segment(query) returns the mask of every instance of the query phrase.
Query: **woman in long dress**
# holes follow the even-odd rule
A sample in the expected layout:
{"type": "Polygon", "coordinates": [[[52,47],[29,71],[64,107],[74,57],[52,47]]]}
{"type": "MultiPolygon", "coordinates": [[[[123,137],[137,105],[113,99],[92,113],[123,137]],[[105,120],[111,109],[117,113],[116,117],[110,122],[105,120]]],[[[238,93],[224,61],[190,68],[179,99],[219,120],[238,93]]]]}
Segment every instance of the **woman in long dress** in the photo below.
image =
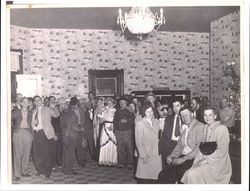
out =
{"type": "Polygon", "coordinates": [[[107,105],[105,111],[104,109],[103,115],[100,115],[100,116],[103,122],[103,126],[100,137],[100,150],[99,161],[99,165],[105,165],[110,166],[117,165],[117,152],[116,139],[113,130],[113,122],[114,114],[116,110],[114,107],[115,105],[115,101],[111,98],[107,98],[106,101],[107,105]]]}
{"type": "Polygon", "coordinates": [[[208,107],[204,109],[204,118],[206,123],[207,123],[205,131],[205,142],[216,142],[217,146],[214,152],[209,155],[202,154],[202,150],[200,150],[195,158],[193,165],[188,171],[186,171],[182,178],[181,182],[188,184],[228,184],[230,180],[232,174],[232,170],[231,163],[228,151],[229,149],[229,140],[230,142],[228,130],[226,126],[220,123],[220,121],[215,121],[219,118],[217,109],[212,107],[208,107]]]}

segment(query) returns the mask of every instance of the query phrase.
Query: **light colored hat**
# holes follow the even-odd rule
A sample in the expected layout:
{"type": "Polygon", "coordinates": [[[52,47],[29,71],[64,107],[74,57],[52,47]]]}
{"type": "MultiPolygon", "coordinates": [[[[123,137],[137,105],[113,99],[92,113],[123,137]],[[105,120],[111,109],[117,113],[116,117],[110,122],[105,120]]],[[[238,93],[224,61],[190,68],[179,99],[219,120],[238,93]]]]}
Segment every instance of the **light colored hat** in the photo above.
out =
{"type": "Polygon", "coordinates": [[[156,99],[157,98],[155,94],[151,91],[149,92],[146,94],[145,94],[144,98],[147,98],[148,96],[152,96],[156,99]]]}

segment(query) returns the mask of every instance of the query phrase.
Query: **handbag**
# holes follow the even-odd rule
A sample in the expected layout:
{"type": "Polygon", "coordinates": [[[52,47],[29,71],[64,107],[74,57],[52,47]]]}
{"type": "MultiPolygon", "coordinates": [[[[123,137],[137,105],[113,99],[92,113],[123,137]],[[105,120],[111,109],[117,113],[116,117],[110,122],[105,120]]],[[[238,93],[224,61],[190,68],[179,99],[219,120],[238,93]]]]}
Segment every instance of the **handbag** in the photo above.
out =
{"type": "Polygon", "coordinates": [[[201,142],[199,146],[199,148],[202,154],[205,155],[210,155],[215,152],[216,148],[217,150],[217,145],[216,141],[211,141],[213,142],[201,142]]]}

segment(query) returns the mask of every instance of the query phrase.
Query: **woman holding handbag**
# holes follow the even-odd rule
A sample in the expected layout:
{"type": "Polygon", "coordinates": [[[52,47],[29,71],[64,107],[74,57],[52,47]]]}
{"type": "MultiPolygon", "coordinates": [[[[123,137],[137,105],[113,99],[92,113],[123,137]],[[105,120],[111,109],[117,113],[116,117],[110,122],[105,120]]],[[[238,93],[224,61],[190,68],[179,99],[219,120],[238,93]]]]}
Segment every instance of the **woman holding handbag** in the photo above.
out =
{"type": "Polygon", "coordinates": [[[200,150],[195,158],[193,165],[188,171],[187,170],[180,181],[186,184],[228,184],[230,180],[232,174],[232,170],[231,163],[228,151],[229,151],[229,135],[227,127],[219,122],[219,115],[218,110],[210,106],[209,106],[204,109],[204,119],[207,124],[205,128],[204,142],[200,144],[200,150]]]}

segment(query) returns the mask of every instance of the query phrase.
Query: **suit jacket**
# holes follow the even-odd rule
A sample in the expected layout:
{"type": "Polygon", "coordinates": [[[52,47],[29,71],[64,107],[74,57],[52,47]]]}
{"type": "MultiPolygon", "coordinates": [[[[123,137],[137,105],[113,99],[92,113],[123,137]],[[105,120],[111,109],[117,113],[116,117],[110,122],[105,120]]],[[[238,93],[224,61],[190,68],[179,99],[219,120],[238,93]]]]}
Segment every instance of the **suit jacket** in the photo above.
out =
{"type": "Polygon", "coordinates": [[[201,122],[205,124],[204,117],[204,108],[203,107],[199,107],[198,111],[197,109],[196,112],[196,119],[201,122]]]}
{"type": "MultiPolygon", "coordinates": [[[[191,159],[195,158],[195,157],[199,150],[199,146],[200,144],[204,139],[204,135],[205,125],[197,120],[195,119],[194,118],[190,125],[189,130],[189,132],[187,138],[187,143],[189,147],[190,147],[192,151],[185,156],[187,160],[191,159]]],[[[179,139],[178,140],[177,144],[174,149],[170,155],[170,157],[176,158],[180,157],[184,148],[185,144],[185,131],[181,131],[181,134],[179,139]]]]}
{"type": "Polygon", "coordinates": [[[152,120],[153,126],[151,126],[149,122],[144,118],[141,119],[137,121],[136,120],[135,134],[136,148],[137,146],[139,156],[138,158],[138,162],[136,174],[136,177],[140,178],[151,179],[157,179],[159,173],[162,169],[162,163],[161,158],[158,152],[158,138],[159,126],[159,122],[156,118],[152,120]],[[146,158],[148,159],[146,164],[143,163],[142,158],[146,158]]]}
{"type": "Polygon", "coordinates": [[[78,134],[80,131],[78,124],[78,117],[75,113],[73,109],[69,109],[65,111],[61,117],[61,120],[62,136],[70,137],[75,138],[77,138],[78,134]]]}
{"type": "Polygon", "coordinates": [[[162,135],[159,142],[159,153],[164,156],[168,156],[173,150],[177,143],[177,141],[171,140],[172,136],[174,124],[175,114],[173,115],[167,116],[165,119],[164,129],[163,130],[162,135]]]}
{"type": "MultiPolygon", "coordinates": [[[[47,138],[50,139],[54,138],[55,136],[54,128],[53,127],[51,123],[52,117],[54,117],[55,118],[60,116],[60,112],[52,109],[48,107],[44,107],[44,105],[41,110],[42,123],[44,132],[47,138]]],[[[31,124],[33,128],[34,126],[36,110],[33,111],[32,119],[32,123],[31,124]]]]}
{"type": "MultiPolygon", "coordinates": [[[[16,108],[12,110],[12,112],[11,119],[13,124],[12,127],[12,131],[17,131],[20,127],[21,123],[23,119],[22,115],[22,111],[20,109],[16,108]]],[[[28,111],[27,119],[28,127],[31,131],[31,124],[32,116],[32,112],[28,111]]]]}

